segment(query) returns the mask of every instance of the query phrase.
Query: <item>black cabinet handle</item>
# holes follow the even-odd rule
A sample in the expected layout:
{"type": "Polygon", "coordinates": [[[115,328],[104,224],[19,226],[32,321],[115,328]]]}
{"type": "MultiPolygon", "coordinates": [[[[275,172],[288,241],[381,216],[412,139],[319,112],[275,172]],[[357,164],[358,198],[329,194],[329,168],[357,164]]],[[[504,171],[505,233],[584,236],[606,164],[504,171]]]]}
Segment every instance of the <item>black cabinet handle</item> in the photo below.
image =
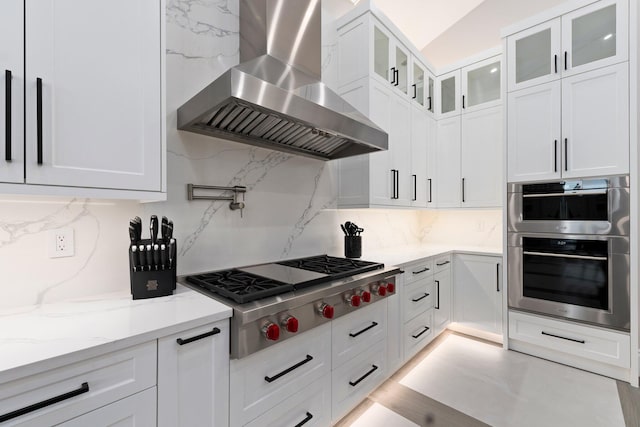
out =
{"type": "Polygon", "coordinates": [[[450,261],[446,260],[448,261],[445,261],[441,263],[436,263],[437,266],[441,266],[446,265],[450,263],[450,261]]]}
{"type": "Polygon", "coordinates": [[[412,335],[413,338],[416,339],[418,338],[425,333],[430,329],[428,326],[424,326],[424,329],[419,333],[415,335],[412,335]]]}
{"type": "Polygon", "coordinates": [[[558,72],[557,63],[557,55],[558,54],[554,55],[554,73],[557,73],[558,72]]]}
{"type": "Polygon", "coordinates": [[[397,69],[394,71],[395,75],[395,86],[398,86],[399,84],[399,70],[397,69]]]}
{"type": "Polygon", "coordinates": [[[177,344],[182,345],[184,345],[204,338],[215,335],[220,333],[221,331],[219,328],[215,327],[210,331],[193,337],[184,339],[180,338],[176,339],[177,344]]]}
{"type": "Polygon", "coordinates": [[[361,377],[357,380],[354,382],[350,381],[349,383],[351,386],[355,386],[374,372],[378,369],[378,366],[374,365],[372,365],[372,369],[368,371],[365,375],[361,377]]]}
{"type": "Polygon", "coordinates": [[[465,95],[462,95],[462,108],[465,109],[465,95]]]}
{"type": "Polygon", "coordinates": [[[392,79],[391,83],[392,85],[396,83],[396,67],[392,67],[391,70],[392,79]]]}
{"type": "Polygon", "coordinates": [[[554,172],[557,172],[557,140],[554,140],[554,172]]]}
{"type": "Polygon", "coordinates": [[[41,77],[36,79],[37,93],[37,150],[37,165],[43,165],[43,138],[42,115],[42,81],[41,77]]]}
{"type": "Polygon", "coordinates": [[[426,99],[428,99],[428,110],[431,111],[432,111],[432,97],[430,96],[426,99]]]}
{"type": "Polygon", "coordinates": [[[417,175],[413,174],[412,176],[414,181],[413,184],[414,190],[413,201],[416,201],[417,199],[417,175]]]}
{"type": "Polygon", "coordinates": [[[546,331],[541,331],[541,334],[544,335],[566,340],[583,344],[585,344],[585,341],[561,336],[545,332],[546,331]]]}
{"type": "Polygon", "coordinates": [[[395,169],[391,169],[392,177],[391,175],[392,181],[392,190],[391,199],[396,199],[396,171],[395,169]]]}
{"type": "Polygon", "coordinates": [[[440,299],[439,298],[440,292],[439,288],[440,286],[440,282],[439,280],[435,280],[435,281],[437,288],[437,297],[435,309],[440,309],[440,305],[439,303],[440,299]]]}
{"type": "Polygon", "coordinates": [[[496,291],[499,292],[500,292],[500,263],[496,264],[496,291]]]}
{"type": "Polygon", "coordinates": [[[465,200],[465,178],[462,178],[462,201],[464,204],[465,200]]]}
{"type": "Polygon", "coordinates": [[[89,391],[89,386],[87,382],[83,382],[78,389],[53,397],[45,400],[8,413],[0,415],[0,423],[26,414],[63,401],[87,392],[89,391]]]}
{"type": "Polygon", "coordinates": [[[424,293],[421,297],[414,299],[412,299],[412,302],[418,302],[425,298],[429,296],[429,294],[428,293],[424,293]]]}
{"type": "Polygon", "coordinates": [[[5,161],[12,161],[12,146],[11,142],[12,138],[12,72],[9,70],[5,70],[5,161]]]}
{"type": "Polygon", "coordinates": [[[396,169],[395,171],[396,175],[395,183],[396,187],[395,191],[396,199],[399,199],[399,170],[396,169]]]}
{"type": "Polygon", "coordinates": [[[564,154],[564,158],[565,168],[564,166],[565,171],[568,171],[568,140],[566,137],[564,140],[565,147],[564,154]]]}
{"type": "Polygon", "coordinates": [[[416,99],[417,97],[417,85],[415,84],[412,85],[413,89],[413,95],[412,99],[416,99]]]}
{"type": "Polygon", "coordinates": [[[433,202],[432,201],[432,179],[428,179],[429,187],[429,203],[433,202]]]}
{"type": "Polygon", "coordinates": [[[414,271],[411,273],[415,275],[423,273],[430,270],[428,267],[425,267],[425,268],[418,271],[414,271]]]}
{"type": "Polygon", "coordinates": [[[307,412],[306,413],[306,417],[299,423],[294,426],[295,427],[300,427],[307,423],[309,421],[313,418],[313,415],[311,413],[307,412]]]}
{"type": "Polygon", "coordinates": [[[378,325],[378,323],[376,322],[372,322],[372,324],[356,333],[349,333],[349,336],[353,338],[354,338],[371,329],[378,325]]]}
{"type": "Polygon", "coordinates": [[[305,359],[302,361],[294,365],[275,375],[271,377],[267,376],[264,377],[265,381],[269,382],[270,383],[293,371],[294,370],[313,360],[313,356],[307,355],[305,359]]]}
{"type": "Polygon", "coordinates": [[[568,53],[566,50],[564,53],[564,70],[567,70],[568,68],[568,53]]]}

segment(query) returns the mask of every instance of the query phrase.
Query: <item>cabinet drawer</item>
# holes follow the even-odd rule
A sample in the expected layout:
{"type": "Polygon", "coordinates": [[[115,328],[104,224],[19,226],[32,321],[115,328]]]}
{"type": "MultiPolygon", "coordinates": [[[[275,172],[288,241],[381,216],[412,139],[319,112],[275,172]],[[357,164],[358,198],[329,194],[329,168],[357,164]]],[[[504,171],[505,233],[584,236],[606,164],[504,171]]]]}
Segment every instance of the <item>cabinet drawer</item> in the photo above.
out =
{"type": "Polygon", "coordinates": [[[451,265],[451,254],[447,254],[447,255],[440,256],[435,258],[434,263],[434,273],[435,273],[448,269],[450,269],[451,265]]]}
{"type": "Polygon", "coordinates": [[[423,278],[425,279],[413,283],[408,286],[405,286],[403,294],[403,301],[404,323],[412,319],[419,314],[434,306],[435,296],[435,283],[429,278],[423,278]]]}
{"type": "Polygon", "coordinates": [[[376,342],[384,339],[387,333],[387,298],[371,305],[339,318],[332,322],[332,350],[333,348],[332,360],[333,366],[339,366],[376,342]]]}
{"type": "Polygon", "coordinates": [[[323,378],[318,380],[303,390],[286,399],[281,403],[247,424],[246,427],[268,427],[295,426],[299,425],[303,422],[305,427],[324,427],[330,425],[331,405],[330,397],[331,389],[331,379],[328,374],[323,378]]]}
{"type": "Polygon", "coordinates": [[[405,272],[404,277],[405,284],[411,283],[415,281],[423,279],[433,274],[434,272],[434,259],[427,259],[416,263],[412,263],[407,265],[402,268],[405,272]]]}
{"type": "Polygon", "coordinates": [[[156,342],[154,341],[104,355],[3,384],[0,388],[0,415],[5,415],[56,397],[67,397],[58,402],[9,420],[6,425],[34,426],[51,425],[60,423],[156,385],[156,363],[157,359],[156,342]]]}
{"type": "Polygon", "coordinates": [[[404,331],[403,335],[404,341],[404,357],[405,361],[411,358],[427,344],[430,342],[434,335],[433,328],[433,308],[423,313],[404,325],[404,331]]]}
{"type": "Polygon", "coordinates": [[[630,368],[630,338],[628,334],[594,328],[582,325],[510,311],[509,316],[509,339],[523,341],[553,350],[611,365],[626,368],[630,368]]]}
{"type": "Polygon", "coordinates": [[[156,388],[154,387],[146,390],[113,403],[73,419],[59,425],[63,427],[110,426],[119,426],[152,427],[156,426],[156,388]]]}
{"type": "Polygon", "coordinates": [[[231,360],[230,367],[230,417],[232,426],[244,425],[320,378],[329,374],[331,367],[331,323],[327,323],[303,334],[274,346],[258,352],[244,358],[231,360]]]}
{"type": "Polygon", "coordinates": [[[385,379],[386,359],[385,342],[381,341],[367,349],[343,365],[336,368],[332,373],[332,419],[334,422],[340,419],[358,404],[385,379]]]}

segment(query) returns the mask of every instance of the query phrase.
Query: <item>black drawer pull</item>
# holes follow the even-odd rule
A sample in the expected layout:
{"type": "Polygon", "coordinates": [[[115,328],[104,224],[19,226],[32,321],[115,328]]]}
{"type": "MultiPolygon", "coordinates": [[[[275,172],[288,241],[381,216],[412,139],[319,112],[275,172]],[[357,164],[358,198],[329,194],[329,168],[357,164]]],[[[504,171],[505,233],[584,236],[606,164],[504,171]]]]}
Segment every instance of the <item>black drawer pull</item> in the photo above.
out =
{"type": "Polygon", "coordinates": [[[378,366],[374,365],[372,365],[372,369],[370,370],[364,375],[354,382],[350,381],[348,385],[355,386],[358,384],[374,372],[378,369],[378,366]]]}
{"type": "Polygon", "coordinates": [[[416,335],[412,335],[413,338],[416,339],[418,338],[430,329],[428,326],[424,326],[424,328],[421,332],[416,335]]]}
{"type": "Polygon", "coordinates": [[[435,281],[437,288],[437,299],[436,306],[433,308],[438,309],[440,309],[440,303],[439,305],[440,299],[439,297],[440,293],[440,282],[439,280],[435,280],[435,281]]]}
{"type": "Polygon", "coordinates": [[[36,104],[37,112],[36,110],[37,116],[37,165],[43,165],[43,129],[42,96],[42,79],[38,77],[36,81],[37,91],[37,106],[36,104]]]}
{"type": "Polygon", "coordinates": [[[378,323],[376,322],[371,322],[373,323],[369,326],[354,334],[353,333],[349,333],[349,336],[353,338],[354,338],[371,329],[378,325],[378,323]]]}
{"type": "Polygon", "coordinates": [[[5,414],[0,416],[0,423],[26,414],[63,401],[87,392],[89,391],[89,386],[87,382],[83,382],[78,389],[54,397],[5,414]]]}
{"type": "Polygon", "coordinates": [[[416,299],[412,299],[412,302],[417,302],[429,296],[429,294],[428,293],[424,293],[422,296],[416,299]]]}
{"type": "Polygon", "coordinates": [[[12,72],[9,70],[5,70],[5,161],[11,161],[12,159],[12,88],[12,72]]]}
{"type": "Polygon", "coordinates": [[[292,371],[313,360],[313,356],[307,355],[305,359],[302,361],[294,365],[275,375],[271,377],[267,376],[264,377],[265,381],[269,382],[270,383],[291,372],[292,371]]]}
{"type": "Polygon", "coordinates": [[[583,344],[585,344],[585,340],[581,340],[565,337],[553,334],[547,333],[543,331],[542,330],[541,334],[544,335],[566,340],[583,344]]]}
{"type": "Polygon", "coordinates": [[[301,427],[313,418],[313,416],[310,412],[306,412],[306,417],[299,423],[294,426],[295,427],[301,427]]]}
{"type": "Polygon", "coordinates": [[[427,267],[424,268],[424,269],[417,271],[411,272],[415,275],[420,274],[422,273],[431,270],[427,267]]]}
{"type": "Polygon", "coordinates": [[[220,333],[221,331],[218,327],[214,327],[212,331],[207,332],[193,337],[184,339],[180,338],[176,339],[176,342],[180,345],[184,345],[204,338],[215,335],[220,333]]]}
{"type": "Polygon", "coordinates": [[[436,263],[437,266],[442,266],[450,263],[450,261],[446,260],[448,261],[445,261],[441,263],[436,263]]]}

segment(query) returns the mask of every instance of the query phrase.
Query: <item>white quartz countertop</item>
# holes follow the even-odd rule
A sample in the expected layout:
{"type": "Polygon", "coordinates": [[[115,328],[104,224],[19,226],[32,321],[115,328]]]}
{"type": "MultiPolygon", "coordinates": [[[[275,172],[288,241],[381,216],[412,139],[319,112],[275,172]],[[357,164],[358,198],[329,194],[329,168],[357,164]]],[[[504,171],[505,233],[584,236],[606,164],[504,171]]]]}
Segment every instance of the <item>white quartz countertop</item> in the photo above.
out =
{"type": "Polygon", "coordinates": [[[377,250],[363,250],[361,259],[367,261],[382,262],[387,266],[396,265],[400,266],[415,261],[452,252],[466,253],[479,255],[502,256],[502,247],[474,246],[446,245],[418,245],[414,246],[405,246],[394,248],[388,248],[377,250]]]}
{"type": "Polygon", "coordinates": [[[132,300],[130,294],[118,294],[77,301],[51,304],[0,311],[0,384],[21,377],[120,349],[188,329],[231,317],[233,309],[217,301],[178,284],[174,295],[149,299],[132,300]]]}

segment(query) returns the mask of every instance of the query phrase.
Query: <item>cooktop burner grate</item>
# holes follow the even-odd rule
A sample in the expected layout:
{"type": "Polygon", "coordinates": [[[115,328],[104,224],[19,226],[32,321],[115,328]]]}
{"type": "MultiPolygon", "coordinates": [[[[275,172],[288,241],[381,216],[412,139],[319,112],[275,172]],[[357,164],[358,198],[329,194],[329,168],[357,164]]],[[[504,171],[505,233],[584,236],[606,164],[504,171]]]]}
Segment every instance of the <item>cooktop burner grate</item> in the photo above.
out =
{"type": "Polygon", "coordinates": [[[317,256],[304,258],[279,262],[277,264],[325,274],[329,275],[333,279],[337,279],[374,270],[384,268],[384,264],[353,259],[333,257],[326,255],[317,256]]]}
{"type": "Polygon", "coordinates": [[[220,295],[241,304],[275,295],[294,290],[293,286],[289,284],[234,269],[205,273],[198,275],[189,276],[185,279],[193,284],[198,286],[203,289],[220,295]]]}

